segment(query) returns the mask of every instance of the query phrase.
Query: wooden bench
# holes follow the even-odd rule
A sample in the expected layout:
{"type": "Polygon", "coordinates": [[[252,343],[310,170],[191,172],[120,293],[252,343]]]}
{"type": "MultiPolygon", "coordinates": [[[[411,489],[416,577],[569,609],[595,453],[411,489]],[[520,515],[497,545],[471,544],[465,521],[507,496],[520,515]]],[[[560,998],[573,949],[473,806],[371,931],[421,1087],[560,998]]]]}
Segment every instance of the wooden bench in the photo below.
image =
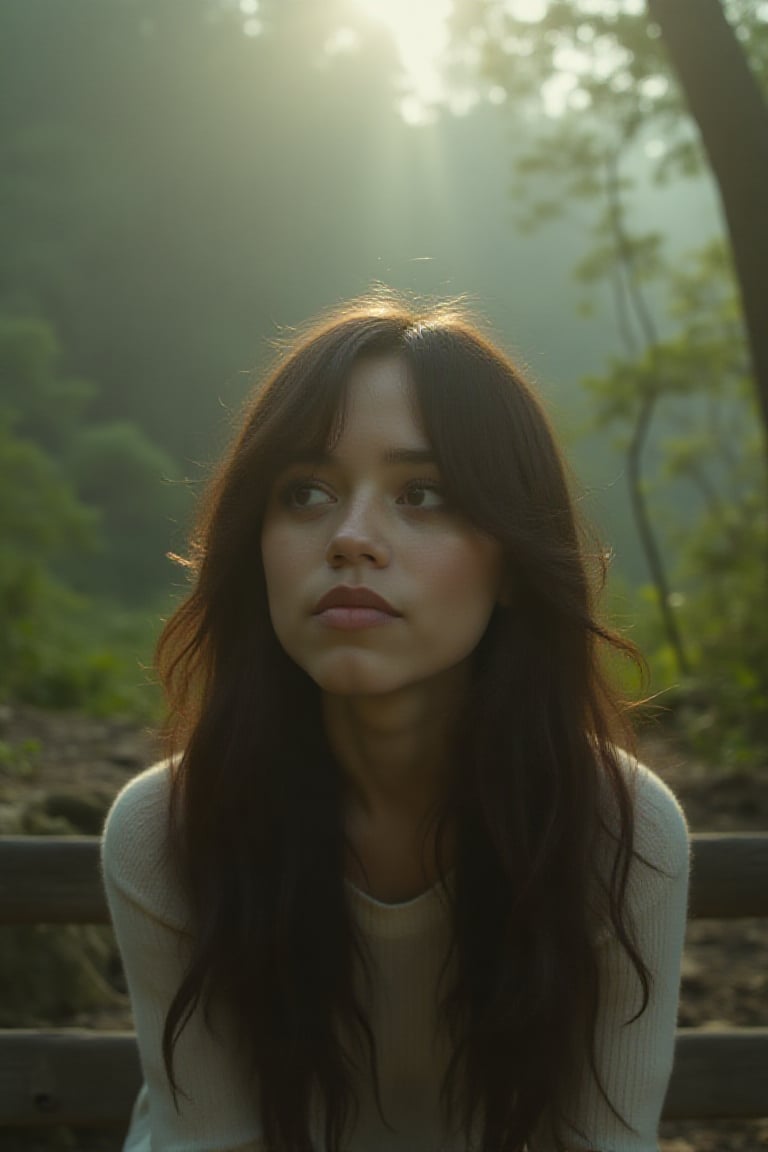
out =
{"type": "MultiPolygon", "coordinates": [[[[64,1029],[0,1029],[0,1125],[66,1125],[76,1127],[125,1126],[141,1077],[134,1034],[64,1029]]],[[[0,924],[88,924],[109,922],[99,874],[97,837],[0,837],[0,924]]],[[[678,1029],[674,1069],[663,1112],[664,1120],[748,1119],[768,1117],[768,1027],[714,1030],[678,1029]]],[[[728,920],[768,916],[768,832],[733,834],[694,834],[690,917],[728,920]]]]}

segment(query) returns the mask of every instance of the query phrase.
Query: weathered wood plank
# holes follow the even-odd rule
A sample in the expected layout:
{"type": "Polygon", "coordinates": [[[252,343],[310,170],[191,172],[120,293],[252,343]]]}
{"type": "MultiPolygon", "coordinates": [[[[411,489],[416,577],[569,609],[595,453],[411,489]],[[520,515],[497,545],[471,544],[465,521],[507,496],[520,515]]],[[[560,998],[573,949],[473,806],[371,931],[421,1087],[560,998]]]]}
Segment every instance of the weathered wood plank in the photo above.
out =
{"type": "MultiPolygon", "coordinates": [[[[129,1033],[19,1030],[0,1032],[0,1126],[69,1124],[89,1127],[124,1125],[142,1079],[134,1037],[129,1033]]],[[[768,1117],[768,1028],[711,1032],[688,1029],[678,1031],[675,1066],[664,1108],[664,1119],[740,1119],[768,1117]]]]}
{"type": "Polygon", "coordinates": [[[74,1030],[0,1030],[0,1125],[29,1125],[40,1126],[67,1124],[89,1127],[105,1127],[125,1124],[142,1079],[135,1040],[132,1033],[89,1032],[74,1030]]]}
{"type": "MultiPolygon", "coordinates": [[[[99,871],[99,842],[97,837],[0,837],[0,923],[100,923],[108,920],[99,871]]],[[[747,916],[768,916],[768,832],[756,833],[699,833],[693,835],[693,869],[691,887],[690,914],[692,918],[739,918],[747,916]]]]}
{"type": "Polygon", "coordinates": [[[95,837],[0,837],[0,923],[10,924],[31,923],[101,923],[109,920],[101,880],[99,858],[99,839],[95,837]]]}
{"type": "Polygon", "coordinates": [[[693,918],[721,918],[768,917],[768,832],[755,833],[697,833],[692,836],[692,870],[689,915],[693,918]]]}
{"type": "Polygon", "coordinates": [[[674,1069],[663,1111],[664,1119],[744,1119],[768,1117],[768,1028],[745,1028],[723,1031],[709,1031],[694,1029],[681,1029],[677,1032],[674,1069]]]}

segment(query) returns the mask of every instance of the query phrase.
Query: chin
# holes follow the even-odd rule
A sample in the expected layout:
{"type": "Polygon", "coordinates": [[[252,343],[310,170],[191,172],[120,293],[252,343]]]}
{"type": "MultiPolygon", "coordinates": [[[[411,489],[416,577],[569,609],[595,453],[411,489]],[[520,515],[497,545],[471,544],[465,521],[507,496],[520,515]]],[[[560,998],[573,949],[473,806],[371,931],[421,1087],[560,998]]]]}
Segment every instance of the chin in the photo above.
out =
{"type": "Polygon", "coordinates": [[[374,675],[324,674],[326,675],[313,677],[317,686],[321,691],[330,695],[345,696],[383,696],[399,690],[406,686],[401,682],[374,675]]]}
{"type": "Polygon", "coordinates": [[[321,691],[332,695],[345,696],[382,696],[402,689],[410,685],[410,680],[394,670],[381,667],[377,661],[361,657],[360,652],[352,655],[336,653],[335,658],[305,669],[321,691]]]}

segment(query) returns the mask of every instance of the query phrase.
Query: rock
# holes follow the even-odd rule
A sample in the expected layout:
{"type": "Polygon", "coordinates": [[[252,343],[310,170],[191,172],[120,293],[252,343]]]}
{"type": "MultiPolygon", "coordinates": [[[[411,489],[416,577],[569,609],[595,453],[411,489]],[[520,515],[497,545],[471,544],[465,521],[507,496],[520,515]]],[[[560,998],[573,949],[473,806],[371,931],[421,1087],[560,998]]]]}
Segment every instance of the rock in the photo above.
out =
{"type": "Polygon", "coordinates": [[[90,794],[82,793],[55,792],[47,794],[41,806],[48,818],[65,820],[75,832],[85,835],[97,835],[101,833],[106,815],[111,803],[112,796],[98,791],[90,794]]]}
{"type": "Polygon", "coordinates": [[[144,751],[134,744],[124,744],[116,747],[108,754],[107,758],[110,763],[120,767],[137,768],[143,766],[144,762],[144,751]]]}

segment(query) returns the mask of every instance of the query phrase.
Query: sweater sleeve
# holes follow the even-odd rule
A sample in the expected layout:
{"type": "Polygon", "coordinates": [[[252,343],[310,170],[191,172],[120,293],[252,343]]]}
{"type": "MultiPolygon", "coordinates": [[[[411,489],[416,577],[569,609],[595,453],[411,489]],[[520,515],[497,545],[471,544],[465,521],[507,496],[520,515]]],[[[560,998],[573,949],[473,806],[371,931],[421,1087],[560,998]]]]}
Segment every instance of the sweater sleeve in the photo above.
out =
{"type": "Polygon", "coordinates": [[[162,1036],[167,1010],[185,972],[189,956],[188,909],[168,849],[168,810],[170,774],[167,764],[160,764],[135,778],[119,794],[107,818],[101,850],[104,884],[127,981],[145,1084],[136,1105],[125,1148],[139,1152],[263,1152],[254,1082],[245,1072],[230,1021],[215,1011],[208,1027],[201,1008],[194,1011],[176,1046],[174,1070],[180,1091],[177,1110],[167,1081],[162,1054],[162,1036]]]}
{"type": "MultiPolygon", "coordinates": [[[[642,987],[630,959],[611,931],[602,934],[599,945],[601,995],[596,1034],[596,1062],[605,1093],[630,1126],[626,1128],[606,1104],[589,1066],[578,1070],[567,1108],[584,1137],[567,1131],[565,1140],[570,1152],[587,1149],[599,1152],[658,1152],[658,1125],[673,1063],[682,952],[686,925],[689,870],[689,837],[685,818],[675,796],[654,773],[626,759],[625,766],[635,782],[636,848],[659,872],[634,859],[630,868],[627,897],[635,925],[637,945],[650,973],[651,984],[647,1008],[636,1020],[632,1019],[642,1006],[642,987]]],[[[539,1152],[539,1145],[532,1143],[531,1152],[539,1152]]]]}

